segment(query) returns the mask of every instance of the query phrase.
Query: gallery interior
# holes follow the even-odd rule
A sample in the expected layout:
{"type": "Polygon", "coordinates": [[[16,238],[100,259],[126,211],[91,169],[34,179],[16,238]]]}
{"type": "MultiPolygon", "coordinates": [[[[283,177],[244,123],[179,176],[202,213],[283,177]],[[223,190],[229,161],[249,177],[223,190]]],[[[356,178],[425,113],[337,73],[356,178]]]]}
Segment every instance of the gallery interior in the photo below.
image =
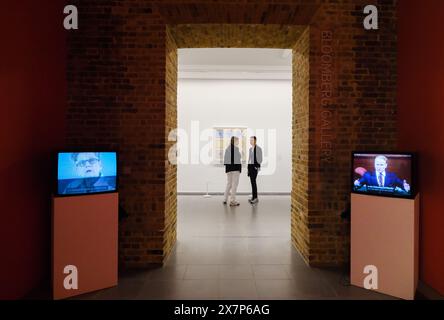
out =
{"type": "MultiPolygon", "coordinates": [[[[353,285],[358,260],[379,250],[375,247],[384,232],[414,239],[399,246],[415,255],[410,266],[398,266],[414,283],[411,299],[444,299],[443,215],[441,210],[444,151],[444,135],[441,128],[444,74],[441,14],[444,4],[433,0],[316,1],[294,0],[229,1],[147,0],[97,1],[84,0],[39,2],[26,0],[8,3],[8,10],[2,10],[0,21],[3,38],[1,74],[1,138],[0,193],[2,197],[0,233],[3,258],[0,262],[0,299],[279,299],[397,299],[406,297],[391,290],[369,290],[353,285]],[[415,157],[413,169],[416,178],[400,180],[401,188],[419,195],[408,199],[379,197],[383,211],[397,201],[410,201],[412,226],[383,215],[375,225],[352,218],[368,196],[351,193],[366,177],[359,158],[364,153],[415,157]],[[114,191],[97,193],[104,202],[80,203],[87,195],[68,196],[56,188],[62,158],[84,167],[99,161],[116,161],[114,191]],[[103,245],[103,258],[87,276],[92,289],[82,289],[77,293],[55,293],[54,282],[63,281],[63,272],[56,276],[59,257],[70,257],[70,250],[77,247],[75,257],[83,257],[103,245]],[[223,203],[227,178],[223,158],[232,135],[238,136],[242,164],[235,205],[223,203]],[[257,145],[263,149],[263,160],[258,177],[258,203],[250,203],[251,188],[248,168],[251,136],[257,136],[257,145]],[[378,29],[365,30],[363,8],[371,2],[378,10],[378,29]],[[78,29],[64,29],[64,9],[67,4],[78,7],[78,29]],[[83,219],[77,205],[95,209],[97,214],[83,219]],[[103,158],[80,160],[81,152],[104,153],[103,158]],[[94,240],[102,233],[113,243],[94,240]],[[108,150],[115,153],[115,158],[106,158],[108,150]],[[411,227],[411,235],[399,230],[411,227]],[[89,235],[77,239],[74,232],[89,235]]],[[[380,268],[380,280],[391,283],[393,269],[380,268]]],[[[65,183],[65,193],[73,184],[65,183]]]]}

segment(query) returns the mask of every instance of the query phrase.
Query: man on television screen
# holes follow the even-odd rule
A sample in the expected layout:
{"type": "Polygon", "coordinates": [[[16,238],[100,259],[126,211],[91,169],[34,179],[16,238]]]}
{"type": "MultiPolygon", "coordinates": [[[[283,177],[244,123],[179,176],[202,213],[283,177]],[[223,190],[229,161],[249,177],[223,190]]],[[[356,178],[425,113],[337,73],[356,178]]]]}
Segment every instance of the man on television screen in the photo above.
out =
{"type": "Polygon", "coordinates": [[[114,186],[110,185],[106,178],[102,176],[102,171],[103,167],[100,158],[100,153],[85,153],[71,153],[71,159],[75,167],[75,170],[79,178],[69,183],[64,192],[66,194],[79,193],[104,192],[114,190],[114,186]]]}
{"type": "Polygon", "coordinates": [[[355,187],[360,187],[364,185],[375,187],[385,187],[394,189],[398,187],[399,188],[406,192],[410,192],[410,186],[406,180],[401,180],[395,173],[386,171],[388,159],[385,155],[377,155],[374,162],[375,171],[371,172],[365,172],[363,176],[359,179],[354,182],[355,187]]]}

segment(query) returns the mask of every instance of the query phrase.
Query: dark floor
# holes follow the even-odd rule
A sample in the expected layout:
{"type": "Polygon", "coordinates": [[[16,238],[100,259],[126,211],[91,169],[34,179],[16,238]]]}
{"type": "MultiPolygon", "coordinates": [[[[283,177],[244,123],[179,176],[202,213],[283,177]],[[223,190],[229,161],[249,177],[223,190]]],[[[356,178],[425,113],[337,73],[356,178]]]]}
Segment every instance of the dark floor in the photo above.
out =
{"type": "Polygon", "coordinates": [[[119,286],[76,297],[76,299],[395,299],[388,296],[347,285],[348,279],[346,272],[338,269],[318,269],[308,267],[295,249],[291,247],[290,234],[290,196],[263,196],[257,205],[251,206],[247,201],[247,196],[239,196],[240,206],[232,208],[223,205],[221,196],[206,198],[199,196],[178,196],[178,238],[176,247],[163,268],[152,270],[127,273],[119,277],[119,286]]]}

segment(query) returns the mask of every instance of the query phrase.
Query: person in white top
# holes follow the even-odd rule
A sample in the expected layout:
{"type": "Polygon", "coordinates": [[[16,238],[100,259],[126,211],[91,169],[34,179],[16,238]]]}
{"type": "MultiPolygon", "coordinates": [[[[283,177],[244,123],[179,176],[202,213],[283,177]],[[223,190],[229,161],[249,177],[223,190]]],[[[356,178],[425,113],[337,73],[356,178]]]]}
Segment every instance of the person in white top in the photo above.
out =
{"type": "Polygon", "coordinates": [[[230,197],[230,206],[239,206],[239,202],[236,201],[236,194],[239,181],[239,177],[242,169],[241,160],[241,154],[238,147],[239,143],[239,139],[236,137],[232,137],[230,144],[225,151],[224,158],[225,171],[227,175],[227,183],[224,195],[224,199],[223,203],[227,204],[229,195],[230,197]]]}

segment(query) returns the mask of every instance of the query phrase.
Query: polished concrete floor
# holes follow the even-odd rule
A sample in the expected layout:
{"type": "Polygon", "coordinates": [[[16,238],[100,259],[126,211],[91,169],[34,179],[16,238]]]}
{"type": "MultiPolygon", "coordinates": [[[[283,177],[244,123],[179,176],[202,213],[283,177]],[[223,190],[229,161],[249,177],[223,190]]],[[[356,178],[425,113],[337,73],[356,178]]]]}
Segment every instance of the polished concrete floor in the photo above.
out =
{"type": "Polygon", "coordinates": [[[262,196],[258,205],[252,206],[247,202],[247,196],[238,197],[241,205],[237,207],[223,206],[221,196],[206,198],[199,196],[178,196],[178,238],[176,247],[163,268],[126,273],[119,276],[119,286],[79,296],[75,299],[392,299],[391,297],[348,285],[348,278],[345,271],[337,269],[320,269],[308,267],[295,249],[291,247],[290,232],[290,196],[262,196]]]}

